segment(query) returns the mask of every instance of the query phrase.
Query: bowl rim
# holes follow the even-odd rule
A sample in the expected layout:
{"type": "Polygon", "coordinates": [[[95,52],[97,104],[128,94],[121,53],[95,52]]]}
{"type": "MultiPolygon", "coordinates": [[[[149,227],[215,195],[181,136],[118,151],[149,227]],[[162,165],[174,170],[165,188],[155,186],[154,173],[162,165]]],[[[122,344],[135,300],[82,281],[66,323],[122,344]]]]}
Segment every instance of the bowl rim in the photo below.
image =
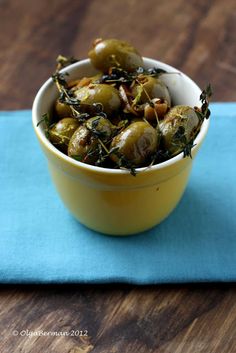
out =
{"type": "MultiPolygon", "coordinates": [[[[33,127],[37,136],[43,145],[55,156],[63,160],[73,166],[87,171],[99,173],[104,174],[116,174],[114,175],[130,174],[130,170],[126,169],[120,169],[106,168],[92,165],[81,162],[74,159],[66,155],[55,147],[48,139],[44,133],[37,125],[39,120],[38,119],[38,108],[42,103],[42,97],[46,89],[48,89],[53,83],[52,78],[48,78],[42,85],[38,91],[34,99],[32,109],[32,119],[33,127]]],[[[134,168],[137,174],[141,172],[144,173],[152,172],[163,169],[172,165],[178,162],[184,158],[184,152],[182,152],[166,161],[151,166],[147,166],[139,168],[134,168]]],[[[164,67],[171,72],[176,72],[180,74],[193,85],[199,90],[199,97],[202,89],[188,76],[181,71],[172,66],[158,60],[146,57],[143,57],[144,63],[147,62],[164,67]]],[[[202,142],[207,132],[210,122],[210,118],[204,120],[201,127],[199,132],[194,141],[194,145],[192,149],[193,153],[196,149],[198,145],[202,142]]],[[[91,64],[90,59],[83,59],[59,71],[63,73],[72,71],[72,70],[85,64],[91,64]]]]}

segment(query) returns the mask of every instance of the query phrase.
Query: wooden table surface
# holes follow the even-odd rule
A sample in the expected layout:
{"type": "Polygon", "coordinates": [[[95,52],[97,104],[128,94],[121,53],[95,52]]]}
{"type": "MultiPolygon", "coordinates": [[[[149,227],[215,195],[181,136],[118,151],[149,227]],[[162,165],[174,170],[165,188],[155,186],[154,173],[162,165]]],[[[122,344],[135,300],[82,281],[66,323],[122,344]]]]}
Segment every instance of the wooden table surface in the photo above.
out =
{"type": "MultiPolygon", "coordinates": [[[[72,55],[81,58],[85,58],[92,41],[97,37],[114,37],[127,40],[139,49],[144,56],[156,58],[177,67],[187,73],[203,87],[210,81],[214,88],[214,101],[236,101],[236,47],[235,43],[236,23],[236,2],[232,0],[191,0],[160,1],[152,0],[140,1],[136,0],[82,1],[53,0],[49,1],[15,0],[0,0],[0,110],[21,109],[30,108],[36,92],[45,79],[49,77],[54,68],[55,57],[60,53],[68,56],[72,55]]],[[[117,353],[149,352],[162,353],[214,353],[236,353],[236,287],[232,284],[227,284],[138,286],[110,284],[111,285],[31,286],[0,286],[0,352],[9,353],[27,352],[88,353],[117,353]],[[30,331],[69,332],[70,336],[28,336],[30,331]],[[78,336],[78,331],[83,331],[87,336],[78,336]]]]}

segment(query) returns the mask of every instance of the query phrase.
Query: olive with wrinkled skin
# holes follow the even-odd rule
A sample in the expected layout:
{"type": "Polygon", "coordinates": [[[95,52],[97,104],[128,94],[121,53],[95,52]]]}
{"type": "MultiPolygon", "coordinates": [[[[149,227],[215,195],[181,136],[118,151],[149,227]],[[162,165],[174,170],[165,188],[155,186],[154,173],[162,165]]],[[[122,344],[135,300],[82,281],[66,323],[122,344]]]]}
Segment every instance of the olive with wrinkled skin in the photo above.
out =
{"type": "Polygon", "coordinates": [[[60,102],[58,98],[55,104],[55,111],[58,117],[62,119],[62,118],[71,117],[73,116],[70,106],[66,104],[60,102]]]}
{"type": "Polygon", "coordinates": [[[83,87],[79,89],[74,92],[75,97],[81,101],[81,104],[88,104],[101,103],[103,108],[104,112],[109,115],[116,111],[120,108],[121,102],[121,101],[118,90],[112,86],[107,84],[90,84],[89,86],[83,87]]]}
{"type": "Polygon", "coordinates": [[[98,153],[97,149],[98,143],[98,139],[92,135],[91,131],[84,125],[82,125],[75,131],[70,140],[68,148],[68,156],[69,156],[75,159],[88,164],[94,164],[98,157],[98,153]]]}
{"type": "Polygon", "coordinates": [[[169,91],[167,87],[163,81],[154,77],[145,75],[140,75],[138,79],[140,83],[140,84],[136,83],[133,87],[132,90],[132,94],[135,98],[139,93],[140,95],[140,99],[139,103],[145,103],[149,101],[150,99],[157,98],[163,99],[167,101],[169,108],[171,105],[171,100],[169,91]],[[140,93],[141,90],[141,95],[140,93]]]}
{"type": "Polygon", "coordinates": [[[135,48],[125,41],[114,39],[108,39],[106,40],[97,40],[93,49],[89,51],[88,55],[94,67],[100,70],[104,73],[108,72],[109,68],[114,67],[119,67],[123,69],[128,71],[132,71],[138,67],[143,66],[143,59],[135,48]]]}
{"type": "Polygon", "coordinates": [[[162,143],[164,147],[169,153],[172,157],[173,156],[183,151],[184,147],[195,138],[200,126],[200,122],[199,118],[194,109],[188,106],[178,105],[170,109],[168,113],[165,116],[164,120],[161,121],[159,125],[162,136],[162,143]]]}
{"type": "Polygon", "coordinates": [[[85,124],[88,130],[90,130],[93,134],[99,138],[101,138],[101,140],[106,141],[110,139],[115,129],[115,127],[108,119],[101,116],[96,116],[87,120],[85,124]]]}
{"type": "Polygon", "coordinates": [[[114,137],[111,144],[111,151],[114,150],[114,153],[111,153],[111,159],[117,163],[122,157],[127,161],[134,167],[140,167],[149,164],[149,158],[157,151],[159,143],[160,137],[158,131],[154,128],[148,123],[144,121],[138,121],[132,123],[125,129],[119,134],[114,137]]]}
{"type": "Polygon", "coordinates": [[[67,117],[60,120],[54,125],[49,130],[49,137],[51,142],[62,151],[66,152],[69,144],[70,139],[75,131],[79,126],[80,124],[78,120],[74,118],[67,117]]]}

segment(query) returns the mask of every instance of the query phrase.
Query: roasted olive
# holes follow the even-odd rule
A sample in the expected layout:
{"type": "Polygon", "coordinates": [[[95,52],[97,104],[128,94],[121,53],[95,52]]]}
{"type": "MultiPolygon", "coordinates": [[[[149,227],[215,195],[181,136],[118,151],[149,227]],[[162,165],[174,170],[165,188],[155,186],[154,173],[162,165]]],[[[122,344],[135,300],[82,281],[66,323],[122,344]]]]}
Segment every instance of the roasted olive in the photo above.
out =
{"type": "Polygon", "coordinates": [[[58,100],[57,100],[55,104],[55,109],[56,113],[59,118],[71,117],[72,116],[72,112],[70,106],[66,104],[62,103],[58,100]]]}
{"type": "Polygon", "coordinates": [[[82,125],[75,131],[70,140],[68,148],[68,156],[85,163],[92,164],[94,164],[98,156],[97,148],[98,142],[98,140],[85,125],[82,125]]]}
{"type": "Polygon", "coordinates": [[[146,165],[150,162],[150,158],[157,150],[159,143],[159,139],[160,137],[158,131],[154,128],[148,123],[144,121],[138,121],[132,123],[125,129],[119,134],[114,137],[111,144],[111,158],[114,162],[118,163],[123,160],[128,163],[134,167],[140,167],[146,165]]]}
{"type": "Polygon", "coordinates": [[[90,104],[100,103],[102,106],[104,112],[109,115],[116,111],[120,108],[121,102],[118,90],[112,86],[107,84],[90,84],[89,86],[83,87],[75,91],[75,97],[80,100],[82,104],[90,104]]]}
{"type": "Polygon", "coordinates": [[[166,100],[169,107],[171,104],[171,100],[169,92],[167,87],[163,81],[154,77],[145,75],[140,75],[138,78],[138,82],[133,86],[132,90],[132,94],[135,98],[138,94],[140,96],[139,101],[141,103],[145,103],[154,98],[160,98],[166,100]]]}
{"type": "Polygon", "coordinates": [[[61,150],[65,152],[67,151],[67,149],[70,139],[75,131],[79,126],[79,123],[77,119],[68,117],[69,118],[64,118],[59,121],[50,129],[49,130],[49,137],[51,142],[55,145],[61,150]]]}
{"type": "Polygon", "coordinates": [[[85,124],[87,128],[87,129],[91,131],[93,135],[98,136],[96,137],[101,138],[101,140],[105,141],[109,140],[112,135],[114,130],[115,130],[115,126],[107,119],[101,116],[95,116],[97,117],[93,117],[87,120],[85,124]]]}
{"type": "MultiPolygon", "coordinates": [[[[164,162],[182,151],[184,156],[191,156],[191,151],[204,119],[209,117],[208,101],[211,94],[209,88],[201,93],[202,108],[180,105],[171,107],[172,99],[161,68],[144,67],[143,59],[136,49],[127,42],[115,39],[97,39],[89,53],[92,66],[96,69],[93,76],[82,76],[90,71],[86,71],[86,66],[81,65],[81,74],[73,77],[72,81],[68,75],[64,76],[58,65],[53,77],[60,96],[56,101],[53,110],[55,114],[45,114],[40,122],[43,122],[50,140],[56,147],[73,158],[85,163],[106,168],[125,168],[130,170],[131,174],[136,174],[134,169],[164,162]]],[[[184,91],[182,95],[184,101],[184,91]]]]}
{"type": "Polygon", "coordinates": [[[114,67],[119,67],[123,69],[128,71],[132,71],[138,67],[143,66],[143,62],[142,58],[138,52],[135,48],[125,41],[114,39],[109,39],[105,40],[98,40],[96,41],[93,49],[89,51],[89,57],[94,67],[101,71],[105,73],[108,72],[109,68],[114,67]]]}
{"type": "Polygon", "coordinates": [[[160,129],[162,136],[162,143],[165,149],[169,152],[170,156],[173,156],[179,153],[184,149],[186,145],[192,141],[195,137],[199,129],[200,123],[199,118],[194,109],[188,106],[178,105],[170,109],[163,120],[160,123],[160,129]]]}

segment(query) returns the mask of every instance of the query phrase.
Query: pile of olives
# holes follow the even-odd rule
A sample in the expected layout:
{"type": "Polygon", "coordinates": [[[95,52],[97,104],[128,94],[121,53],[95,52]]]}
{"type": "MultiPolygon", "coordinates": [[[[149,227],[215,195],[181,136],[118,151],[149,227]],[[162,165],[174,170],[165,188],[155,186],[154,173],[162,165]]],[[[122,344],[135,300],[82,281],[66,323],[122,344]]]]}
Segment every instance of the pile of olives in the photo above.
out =
{"type": "Polygon", "coordinates": [[[58,69],[52,77],[59,91],[59,96],[55,103],[53,113],[47,129],[48,136],[52,144],[65,154],[81,162],[106,168],[126,168],[134,172],[136,168],[147,166],[162,162],[184,151],[189,151],[202,123],[201,109],[181,105],[173,106],[168,88],[161,79],[163,71],[157,68],[146,70],[143,66],[143,59],[136,49],[128,43],[117,39],[97,39],[88,54],[92,64],[99,72],[96,76],[82,78],[69,83],[58,69]]]}

